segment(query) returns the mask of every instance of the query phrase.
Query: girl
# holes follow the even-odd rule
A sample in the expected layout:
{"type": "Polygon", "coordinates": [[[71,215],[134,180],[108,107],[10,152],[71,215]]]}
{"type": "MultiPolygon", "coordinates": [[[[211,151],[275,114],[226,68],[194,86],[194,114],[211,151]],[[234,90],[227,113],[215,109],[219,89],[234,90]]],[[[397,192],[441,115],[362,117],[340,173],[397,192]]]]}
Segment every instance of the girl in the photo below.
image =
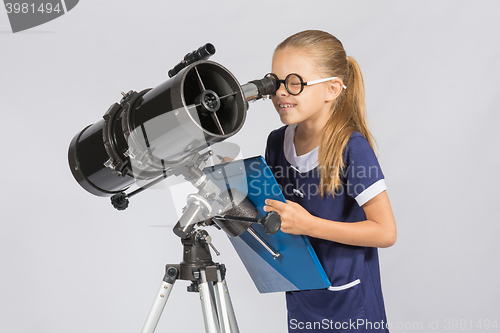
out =
{"type": "Polygon", "coordinates": [[[347,55],[340,41],[330,34],[320,31],[303,31],[288,38],[276,47],[272,61],[272,75],[281,82],[272,100],[281,120],[286,126],[274,131],[269,135],[266,151],[266,159],[283,191],[287,203],[267,199],[264,210],[278,212],[282,220],[281,230],[285,233],[307,235],[332,284],[328,289],[286,292],[289,332],[305,331],[310,332],[338,331],[347,332],[388,332],[381,287],[377,247],[391,247],[396,241],[396,226],[386,189],[383,175],[373,150],[373,140],[366,123],[363,79],[357,62],[347,55]]]}

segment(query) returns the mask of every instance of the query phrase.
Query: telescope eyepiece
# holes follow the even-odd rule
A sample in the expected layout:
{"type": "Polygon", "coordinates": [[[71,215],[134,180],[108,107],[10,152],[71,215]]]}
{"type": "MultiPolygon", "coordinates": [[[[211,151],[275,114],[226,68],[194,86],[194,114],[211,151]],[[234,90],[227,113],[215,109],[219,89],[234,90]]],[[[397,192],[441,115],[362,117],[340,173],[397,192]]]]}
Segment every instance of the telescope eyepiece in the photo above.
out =
{"type": "Polygon", "coordinates": [[[214,45],[210,43],[207,43],[196,50],[192,52],[185,55],[183,60],[176,65],[173,69],[169,70],[168,74],[170,78],[171,78],[181,71],[184,68],[197,61],[206,60],[215,54],[216,50],[214,45]]]}
{"type": "Polygon", "coordinates": [[[254,83],[257,87],[260,95],[274,95],[279,88],[280,81],[279,83],[279,81],[275,75],[268,74],[262,79],[258,80],[250,81],[250,83],[254,83]]]}
{"type": "Polygon", "coordinates": [[[214,45],[210,43],[208,43],[197,49],[197,50],[187,54],[184,58],[184,60],[188,65],[197,61],[201,60],[205,60],[214,55],[216,51],[214,45]]]}
{"type": "Polygon", "coordinates": [[[279,87],[280,82],[274,74],[267,74],[265,77],[259,80],[253,80],[242,86],[246,101],[253,101],[266,97],[264,96],[275,95],[279,87]]]}

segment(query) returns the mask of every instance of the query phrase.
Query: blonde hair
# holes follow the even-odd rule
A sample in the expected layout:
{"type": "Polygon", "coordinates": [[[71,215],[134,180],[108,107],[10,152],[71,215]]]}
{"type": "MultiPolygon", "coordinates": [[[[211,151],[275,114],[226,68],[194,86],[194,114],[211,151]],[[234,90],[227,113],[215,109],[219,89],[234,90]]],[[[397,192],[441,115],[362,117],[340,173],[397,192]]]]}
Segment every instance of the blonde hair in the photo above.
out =
{"type": "Polygon", "coordinates": [[[327,76],[339,77],[346,86],[334,102],[332,108],[332,113],[326,124],[320,141],[318,159],[321,176],[320,185],[320,193],[323,198],[327,192],[334,195],[335,191],[340,189],[342,185],[341,175],[345,168],[344,151],[352,133],[358,131],[367,139],[371,147],[374,148],[374,140],[368,128],[366,117],[364,83],[359,64],[351,57],[347,56],[342,44],[337,38],[326,32],[315,30],[306,30],[290,36],[276,47],[275,52],[287,48],[292,48],[304,51],[314,60],[314,64],[327,76]]]}

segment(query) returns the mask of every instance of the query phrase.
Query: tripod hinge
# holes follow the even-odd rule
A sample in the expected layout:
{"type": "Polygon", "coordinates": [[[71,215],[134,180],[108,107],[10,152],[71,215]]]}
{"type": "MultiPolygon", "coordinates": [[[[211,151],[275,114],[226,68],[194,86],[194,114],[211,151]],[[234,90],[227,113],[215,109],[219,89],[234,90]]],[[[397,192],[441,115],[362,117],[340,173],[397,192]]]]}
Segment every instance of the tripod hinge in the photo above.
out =
{"type": "Polygon", "coordinates": [[[166,272],[163,281],[167,283],[174,284],[177,279],[179,275],[180,267],[179,265],[167,265],[166,270],[166,272]]]}

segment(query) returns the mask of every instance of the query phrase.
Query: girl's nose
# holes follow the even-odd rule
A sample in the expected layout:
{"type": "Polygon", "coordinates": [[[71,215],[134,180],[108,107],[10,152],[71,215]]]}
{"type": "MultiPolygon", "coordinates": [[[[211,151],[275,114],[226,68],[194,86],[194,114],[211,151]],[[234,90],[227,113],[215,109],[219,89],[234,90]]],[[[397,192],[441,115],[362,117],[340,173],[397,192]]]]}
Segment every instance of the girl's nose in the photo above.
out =
{"type": "Polygon", "coordinates": [[[285,87],[286,86],[282,83],[281,83],[278,90],[276,91],[276,95],[279,96],[288,96],[289,94],[285,87]]]}

